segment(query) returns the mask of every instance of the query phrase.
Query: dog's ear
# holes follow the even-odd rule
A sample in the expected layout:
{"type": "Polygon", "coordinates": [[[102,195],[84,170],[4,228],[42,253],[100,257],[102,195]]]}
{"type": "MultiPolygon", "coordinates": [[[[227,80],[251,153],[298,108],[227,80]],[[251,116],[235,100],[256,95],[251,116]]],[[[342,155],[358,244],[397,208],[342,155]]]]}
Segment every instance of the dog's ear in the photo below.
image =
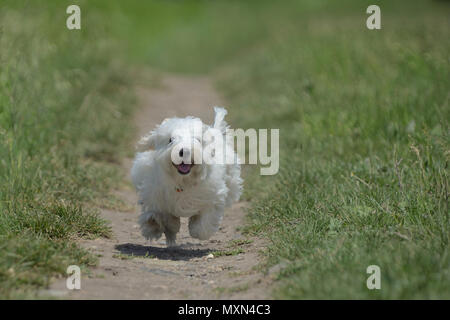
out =
{"type": "Polygon", "coordinates": [[[150,131],[147,135],[143,136],[139,141],[136,148],[137,148],[137,151],[142,152],[155,149],[156,143],[156,139],[157,135],[156,135],[155,131],[150,131]]]}
{"type": "Polygon", "coordinates": [[[150,150],[154,150],[156,147],[156,141],[158,136],[157,132],[158,128],[165,124],[165,123],[169,121],[169,118],[166,118],[158,125],[155,128],[140,139],[136,147],[137,151],[142,152],[150,150]]]}
{"type": "Polygon", "coordinates": [[[227,113],[226,109],[219,107],[215,106],[217,107],[214,107],[215,114],[214,125],[213,123],[213,128],[220,130],[223,134],[225,133],[228,126],[226,121],[224,119],[227,113]]]}

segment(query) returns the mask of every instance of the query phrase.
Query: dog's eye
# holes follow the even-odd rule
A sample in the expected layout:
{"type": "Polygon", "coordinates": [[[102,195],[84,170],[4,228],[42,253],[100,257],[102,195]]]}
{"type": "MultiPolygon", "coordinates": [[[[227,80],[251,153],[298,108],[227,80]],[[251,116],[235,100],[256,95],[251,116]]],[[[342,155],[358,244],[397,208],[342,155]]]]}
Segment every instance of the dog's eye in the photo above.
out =
{"type": "Polygon", "coordinates": [[[172,138],[169,139],[169,144],[172,143],[173,139],[172,141],[172,138]]]}

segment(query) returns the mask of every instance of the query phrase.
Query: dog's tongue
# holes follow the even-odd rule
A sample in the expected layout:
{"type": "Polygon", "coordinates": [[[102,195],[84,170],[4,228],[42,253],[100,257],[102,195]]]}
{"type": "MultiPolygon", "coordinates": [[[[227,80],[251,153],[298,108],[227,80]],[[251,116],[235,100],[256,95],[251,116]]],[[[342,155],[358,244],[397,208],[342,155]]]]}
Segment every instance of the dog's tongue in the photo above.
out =
{"type": "Polygon", "coordinates": [[[181,163],[183,164],[177,165],[177,169],[181,172],[183,173],[187,173],[189,172],[191,168],[191,164],[187,164],[181,163]]]}

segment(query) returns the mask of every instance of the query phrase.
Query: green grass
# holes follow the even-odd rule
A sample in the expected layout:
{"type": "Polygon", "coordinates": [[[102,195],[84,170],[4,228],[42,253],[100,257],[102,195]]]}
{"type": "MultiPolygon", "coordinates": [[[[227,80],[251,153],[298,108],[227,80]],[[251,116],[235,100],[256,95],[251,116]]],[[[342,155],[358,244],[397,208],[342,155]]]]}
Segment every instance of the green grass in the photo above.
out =
{"type": "Polygon", "coordinates": [[[46,286],[52,276],[65,273],[67,266],[73,264],[84,266],[95,264],[95,258],[74,244],[74,239],[108,236],[110,232],[106,223],[99,218],[93,203],[102,199],[107,190],[122,179],[116,166],[125,151],[124,147],[133,132],[128,120],[132,111],[132,97],[126,93],[128,80],[126,70],[114,58],[110,51],[115,45],[107,41],[88,46],[103,37],[101,29],[88,32],[70,33],[65,27],[65,14],[57,18],[60,7],[44,2],[28,3],[18,2],[2,2],[0,10],[0,193],[0,298],[32,297],[35,290],[46,286]],[[59,23],[60,27],[56,29],[51,21],[59,23]]]}
{"type": "Polygon", "coordinates": [[[251,225],[246,231],[269,237],[267,267],[287,261],[287,265],[279,274],[279,283],[274,293],[276,298],[395,298],[450,298],[449,214],[448,205],[449,118],[449,35],[448,4],[417,0],[408,8],[409,3],[397,1],[395,6],[382,1],[382,31],[370,31],[365,28],[363,10],[367,4],[346,3],[344,9],[332,13],[317,9],[286,20],[272,29],[268,39],[256,50],[244,57],[222,77],[221,84],[236,120],[235,125],[258,128],[280,128],[280,173],[273,177],[261,177],[255,169],[247,178],[246,197],[252,201],[251,225]],[[381,267],[382,290],[371,291],[366,288],[366,267],[373,264],[381,267]]]}
{"type": "Polygon", "coordinates": [[[228,250],[224,250],[214,251],[210,253],[213,254],[214,257],[229,256],[235,256],[245,252],[242,248],[234,248],[232,249],[228,250]]]}
{"type": "Polygon", "coordinates": [[[251,286],[247,283],[245,284],[239,285],[231,287],[218,287],[214,288],[214,291],[220,296],[225,295],[223,294],[228,294],[228,295],[236,293],[243,292],[247,291],[250,287],[251,286]]]}
{"type": "Polygon", "coordinates": [[[365,28],[366,8],[372,1],[285,1],[281,4],[268,1],[94,1],[77,1],[82,9],[82,31],[65,30],[65,9],[72,1],[34,1],[3,1],[0,10],[0,215],[0,297],[15,297],[46,285],[52,275],[64,273],[67,264],[93,264],[93,258],[72,244],[74,238],[108,235],[108,228],[96,217],[94,206],[121,178],[117,171],[117,162],[125,155],[133,132],[130,121],[133,108],[132,85],[136,80],[151,86],[152,81],[142,80],[132,71],[138,69],[215,75],[219,89],[227,101],[233,127],[280,128],[280,173],[272,177],[260,177],[256,168],[246,168],[245,199],[252,202],[247,232],[269,239],[264,267],[283,265],[273,292],[275,298],[449,298],[450,282],[448,191],[449,131],[449,3],[444,1],[378,1],[382,14],[382,30],[370,31],[365,28]],[[381,266],[382,289],[371,291],[366,288],[366,267],[372,264],[381,266]]]}
{"type": "Polygon", "coordinates": [[[235,248],[241,246],[248,245],[252,243],[253,243],[253,239],[241,238],[243,239],[237,239],[230,241],[227,247],[231,248],[235,248]]]}
{"type": "Polygon", "coordinates": [[[114,258],[122,260],[131,260],[135,258],[135,257],[132,253],[131,255],[127,254],[123,254],[119,253],[120,254],[114,254],[113,257],[114,258]]]}

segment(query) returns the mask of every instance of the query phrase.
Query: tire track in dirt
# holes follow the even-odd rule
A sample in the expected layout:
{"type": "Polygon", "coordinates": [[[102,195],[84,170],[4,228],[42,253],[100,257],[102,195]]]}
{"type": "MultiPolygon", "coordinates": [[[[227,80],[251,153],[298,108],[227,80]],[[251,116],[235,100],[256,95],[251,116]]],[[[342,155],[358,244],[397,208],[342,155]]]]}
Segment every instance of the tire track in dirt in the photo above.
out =
{"type": "MultiPolygon", "coordinates": [[[[131,185],[116,192],[127,205],[136,208],[131,213],[112,210],[102,210],[100,215],[111,223],[113,234],[111,239],[80,240],[80,244],[100,256],[98,267],[92,268],[89,276],[81,276],[81,290],[68,291],[65,286],[65,279],[59,279],[53,283],[47,293],[66,299],[264,299],[269,298],[271,277],[266,276],[256,269],[260,259],[260,250],[264,248],[263,240],[245,237],[237,230],[244,225],[245,214],[244,210],[245,204],[241,202],[226,210],[221,228],[210,240],[200,241],[189,237],[186,219],[182,220],[181,230],[177,237],[177,247],[166,249],[164,237],[155,242],[148,242],[141,236],[137,221],[139,211],[136,194],[131,185]]],[[[161,87],[151,89],[142,87],[137,88],[140,108],[136,113],[136,124],[140,136],[146,133],[167,117],[192,115],[200,117],[206,124],[213,121],[213,105],[225,105],[216,92],[208,78],[167,75],[163,78],[161,87]]],[[[123,168],[129,176],[132,159],[124,159],[123,168]]]]}

